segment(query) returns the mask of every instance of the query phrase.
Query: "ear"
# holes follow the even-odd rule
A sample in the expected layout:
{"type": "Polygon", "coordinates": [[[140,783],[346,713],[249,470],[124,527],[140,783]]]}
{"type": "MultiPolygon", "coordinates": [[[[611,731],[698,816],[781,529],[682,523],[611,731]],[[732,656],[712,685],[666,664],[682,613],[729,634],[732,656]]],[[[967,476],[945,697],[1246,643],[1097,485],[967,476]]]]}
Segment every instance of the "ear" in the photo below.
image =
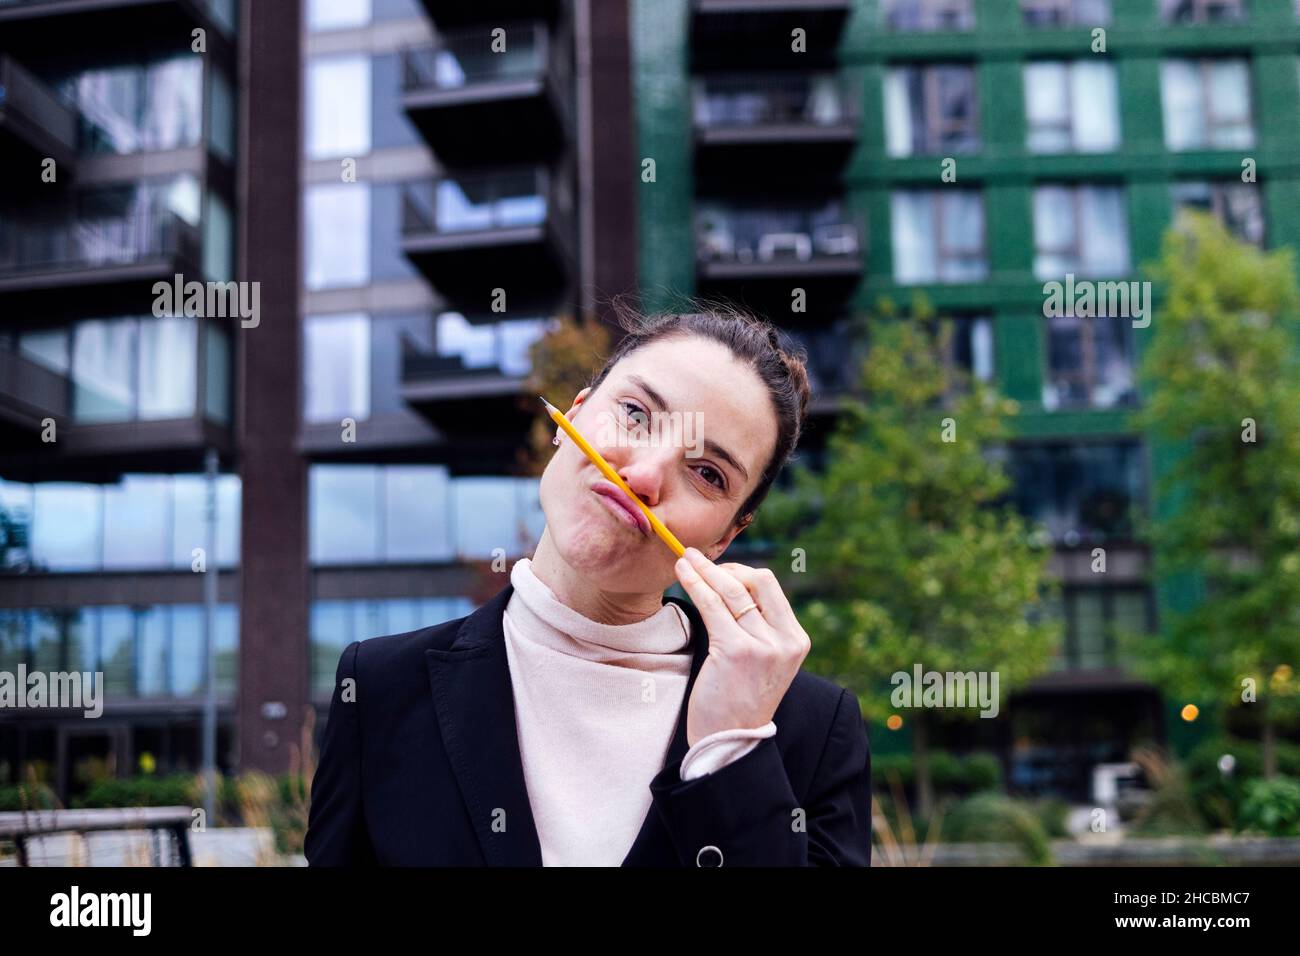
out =
{"type": "Polygon", "coordinates": [[[573,403],[570,408],[565,414],[568,419],[572,421],[579,408],[591,391],[591,387],[587,386],[580,390],[575,397],[573,403]]]}
{"type": "Polygon", "coordinates": [[[753,515],[749,514],[734,524],[728,532],[705,552],[707,557],[712,561],[716,561],[724,552],[737,535],[747,527],[753,521],[753,515]]]}

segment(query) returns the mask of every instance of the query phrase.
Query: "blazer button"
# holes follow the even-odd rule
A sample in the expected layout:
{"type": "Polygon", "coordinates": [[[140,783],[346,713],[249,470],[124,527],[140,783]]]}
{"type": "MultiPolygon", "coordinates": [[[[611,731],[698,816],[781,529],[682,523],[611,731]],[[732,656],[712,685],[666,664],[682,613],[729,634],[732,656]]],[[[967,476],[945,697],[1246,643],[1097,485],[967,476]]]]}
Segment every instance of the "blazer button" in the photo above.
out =
{"type": "Polygon", "coordinates": [[[709,866],[712,867],[716,866],[719,867],[723,865],[723,855],[717,846],[709,845],[701,848],[697,854],[697,867],[709,866]],[[712,851],[711,855],[707,857],[705,855],[707,851],[712,851]],[[715,855],[717,863],[712,862],[715,855]],[[702,862],[702,860],[708,860],[709,862],[702,862]]]}

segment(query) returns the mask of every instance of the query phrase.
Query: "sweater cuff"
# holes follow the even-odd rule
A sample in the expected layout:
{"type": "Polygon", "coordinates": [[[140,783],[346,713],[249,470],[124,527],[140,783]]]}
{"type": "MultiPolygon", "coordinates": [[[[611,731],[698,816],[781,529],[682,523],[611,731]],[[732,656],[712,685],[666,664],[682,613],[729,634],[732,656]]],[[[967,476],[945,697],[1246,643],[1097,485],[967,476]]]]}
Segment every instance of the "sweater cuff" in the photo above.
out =
{"type": "Polygon", "coordinates": [[[751,752],[763,740],[776,734],[776,725],[772,720],[758,728],[736,728],[716,732],[698,740],[682,758],[680,766],[680,778],[684,781],[695,779],[718,770],[751,752]]]}

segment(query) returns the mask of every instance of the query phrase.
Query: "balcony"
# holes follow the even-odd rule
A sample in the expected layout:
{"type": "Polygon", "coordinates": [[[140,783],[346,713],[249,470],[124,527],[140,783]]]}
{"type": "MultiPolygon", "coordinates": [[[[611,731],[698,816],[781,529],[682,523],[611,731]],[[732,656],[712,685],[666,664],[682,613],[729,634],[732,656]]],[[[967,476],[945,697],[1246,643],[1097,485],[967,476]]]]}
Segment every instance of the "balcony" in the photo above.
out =
{"type": "Polygon", "coordinates": [[[72,53],[78,45],[95,50],[111,49],[118,52],[157,52],[161,49],[189,49],[192,41],[191,30],[202,27],[207,33],[207,53],[225,58],[234,52],[224,16],[214,13],[214,8],[223,8],[222,0],[0,0],[0,30],[6,49],[28,52],[72,53]]]}
{"type": "Polygon", "coordinates": [[[402,398],[433,425],[452,437],[496,436],[523,441],[529,422],[536,417],[535,400],[523,394],[523,386],[531,367],[529,347],[555,325],[552,319],[516,319],[497,321],[484,317],[474,322],[458,312],[440,314],[436,327],[437,351],[431,352],[404,336],[402,342],[402,398]]]}
{"type": "Polygon", "coordinates": [[[422,0],[426,13],[436,26],[441,29],[475,23],[494,25],[503,20],[525,17],[534,17],[552,21],[557,17],[561,0],[422,0]]]}
{"type": "Polygon", "coordinates": [[[759,310],[776,307],[789,312],[792,286],[804,288],[810,300],[809,308],[819,310],[832,301],[839,302],[853,289],[861,275],[864,253],[863,231],[858,222],[837,200],[819,205],[776,207],[757,207],[701,202],[696,211],[696,273],[701,292],[722,295],[759,310]]]}
{"type": "Polygon", "coordinates": [[[844,77],[828,71],[817,72],[716,74],[696,80],[693,99],[696,179],[707,189],[722,189],[749,171],[752,179],[770,180],[772,176],[815,178],[819,185],[842,170],[857,139],[858,121],[857,104],[844,77]]]}
{"type": "Polygon", "coordinates": [[[403,108],[443,164],[473,166],[507,154],[520,161],[553,155],[565,138],[569,82],[566,56],[553,50],[551,33],[538,21],[506,26],[507,52],[493,52],[487,27],[443,33],[435,46],[409,49],[402,54],[403,108]]]}
{"type": "Polygon", "coordinates": [[[450,174],[433,180],[406,183],[402,198],[403,252],[447,300],[485,309],[495,288],[505,289],[510,310],[550,301],[564,289],[574,258],[572,237],[572,195],[566,179],[539,168],[486,173],[450,174]]]}
{"type": "Polygon", "coordinates": [[[6,447],[13,448],[35,443],[42,429],[42,420],[48,417],[62,423],[68,416],[68,381],[65,376],[32,360],[0,341],[0,433],[6,447]]]}
{"type": "Polygon", "coordinates": [[[0,313],[19,308],[37,308],[50,315],[79,313],[90,307],[107,314],[120,306],[128,312],[147,312],[153,299],[152,286],[158,280],[170,281],[178,273],[197,276],[200,272],[200,237],[198,229],[172,213],[137,210],[120,215],[90,218],[43,215],[33,218],[0,218],[0,313]]]}
{"type": "Polygon", "coordinates": [[[849,0],[690,0],[692,56],[697,65],[750,64],[805,67],[812,63],[833,63],[852,4],[849,0]],[[807,39],[807,52],[796,53],[791,48],[791,30],[804,29],[807,39]]]}
{"type": "Polygon", "coordinates": [[[42,159],[55,159],[58,175],[56,182],[65,183],[71,172],[77,148],[77,113],[10,56],[0,53],[0,165],[7,180],[28,185],[39,182],[42,159]]]}

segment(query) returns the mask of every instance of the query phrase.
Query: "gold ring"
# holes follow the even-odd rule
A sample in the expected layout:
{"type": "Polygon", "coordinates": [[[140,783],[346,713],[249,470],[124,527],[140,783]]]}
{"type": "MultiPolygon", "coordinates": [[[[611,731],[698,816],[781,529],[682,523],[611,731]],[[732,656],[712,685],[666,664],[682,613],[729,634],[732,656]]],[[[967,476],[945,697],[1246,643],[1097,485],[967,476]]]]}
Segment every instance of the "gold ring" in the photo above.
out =
{"type": "Polygon", "coordinates": [[[746,613],[758,607],[757,602],[752,602],[737,613],[733,614],[734,618],[738,619],[746,613]]]}

